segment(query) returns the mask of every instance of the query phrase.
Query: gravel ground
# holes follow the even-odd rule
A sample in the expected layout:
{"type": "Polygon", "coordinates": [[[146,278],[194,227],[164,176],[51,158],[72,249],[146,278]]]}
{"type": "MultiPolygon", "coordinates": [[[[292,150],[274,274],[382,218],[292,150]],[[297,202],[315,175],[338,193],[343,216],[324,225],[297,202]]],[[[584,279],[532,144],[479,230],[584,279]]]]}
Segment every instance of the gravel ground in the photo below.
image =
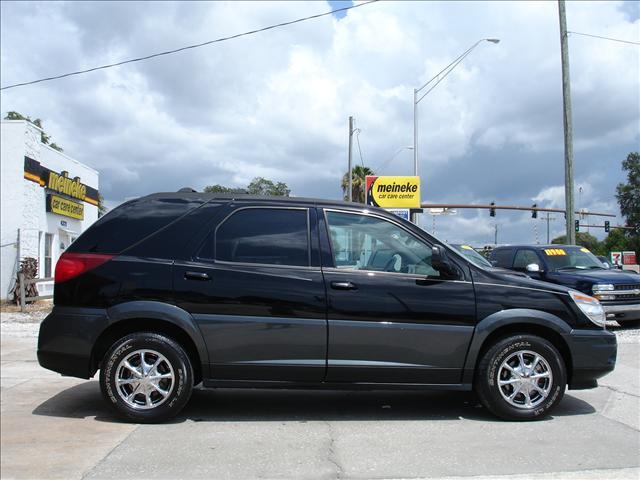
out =
{"type": "MultiPolygon", "coordinates": [[[[36,309],[32,309],[25,313],[17,311],[4,311],[0,312],[1,334],[22,337],[35,337],[38,335],[39,323],[49,314],[50,309],[41,307],[36,309]]],[[[627,328],[621,327],[615,322],[608,322],[607,328],[616,333],[618,343],[640,343],[640,328],[627,328]]]]}

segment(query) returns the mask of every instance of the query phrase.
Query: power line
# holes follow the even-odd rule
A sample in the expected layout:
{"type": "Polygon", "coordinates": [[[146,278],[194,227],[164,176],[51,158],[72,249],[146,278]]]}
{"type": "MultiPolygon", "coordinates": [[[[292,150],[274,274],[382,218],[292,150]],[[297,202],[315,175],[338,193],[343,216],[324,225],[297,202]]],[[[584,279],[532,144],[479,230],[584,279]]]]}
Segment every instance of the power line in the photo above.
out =
{"type": "Polygon", "coordinates": [[[187,50],[201,47],[263,32],[269,30],[278,28],[314,19],[363,6],[369,4],[377,2],[379,0],[369,0],[364,2],[322,13],[290,21],[272,25],[258,29],[241,33],[204,42],[144,56],[82,70],[67,73],[26,82],[19,83],[1,87],[0,90],[4,90],[68,77],[119,66],[126,64],[143,61],[162,56],[173,54],[187,50]]]}
{"type": "Polygon", "coordinates": [[[630,44],[636,45],[640,45],[640,42],[637,42],[619,39],[590,34],[571,31],[566,32],[572,34],[585,36],[590,37],[607,40],[613,41],[630,44]]]}

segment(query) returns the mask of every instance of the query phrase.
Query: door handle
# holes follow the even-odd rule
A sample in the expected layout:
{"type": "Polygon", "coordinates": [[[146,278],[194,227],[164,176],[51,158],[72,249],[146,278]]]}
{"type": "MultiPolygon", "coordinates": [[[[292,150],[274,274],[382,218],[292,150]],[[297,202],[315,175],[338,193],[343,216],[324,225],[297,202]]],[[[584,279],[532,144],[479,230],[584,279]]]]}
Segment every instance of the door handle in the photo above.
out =
{"type": "Polygon", "coordinates": [[[209,274],[202,272],[196,272],[188,271],[184,273],[184,278],[190,280],[208,281],[210,278],[209,274]]]}
{"type": "Polygon", "coordinates": [[[338,290],[357,290],[357,286],[354,283],[346,281],[347,282],[334,281],[330,283],[331,287],[332,288],[338,290]]]}

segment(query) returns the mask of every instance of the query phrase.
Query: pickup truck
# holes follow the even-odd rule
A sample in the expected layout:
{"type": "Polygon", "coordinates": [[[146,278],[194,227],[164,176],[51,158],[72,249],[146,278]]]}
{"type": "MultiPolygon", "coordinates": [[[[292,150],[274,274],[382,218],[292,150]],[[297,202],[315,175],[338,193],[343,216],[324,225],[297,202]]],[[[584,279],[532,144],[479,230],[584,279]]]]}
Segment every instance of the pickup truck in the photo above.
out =
{"type": "Polygon", "coordinates": [[[634,272],[606,268],[587,248],[570,245],[510,245],[498,247],[491,251],[490,262],[495,266],[525,273],[534,279],[565,286],[578,290],[599,300],[604,308],[608,320],[614,320],[623,326],[640,327],[640,275],[634,272]]]}

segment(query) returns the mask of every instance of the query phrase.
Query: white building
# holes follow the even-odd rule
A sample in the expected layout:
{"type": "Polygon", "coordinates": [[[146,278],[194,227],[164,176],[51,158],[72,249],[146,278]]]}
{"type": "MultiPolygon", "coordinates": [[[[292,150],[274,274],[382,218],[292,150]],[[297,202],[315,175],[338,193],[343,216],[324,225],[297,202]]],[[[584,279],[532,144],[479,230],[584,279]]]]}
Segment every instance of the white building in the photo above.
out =
{"type": "MultiPolygon", "coordinates": [[[[10,299],[20,258],[32,257],[38,259],[39,278],[53,277],[58,258],[74,239],[98,218],[98,195],[99,175],[97,171],[42,143],[40,129],[26,121],[1,121],[0,153],[0,204],[1,242],[0,273],[0,299],[10,299]]],[[[53,282],[46,282],[38,286],[41,295],[52,294],[53,282]]]]}

